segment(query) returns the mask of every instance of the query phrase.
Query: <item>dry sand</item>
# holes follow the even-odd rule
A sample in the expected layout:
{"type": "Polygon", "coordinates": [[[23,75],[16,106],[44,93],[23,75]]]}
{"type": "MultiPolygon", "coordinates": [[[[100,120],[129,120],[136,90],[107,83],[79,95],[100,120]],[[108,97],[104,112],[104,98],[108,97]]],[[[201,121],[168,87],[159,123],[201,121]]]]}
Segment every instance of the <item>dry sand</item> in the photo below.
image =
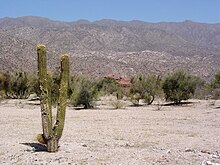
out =
{"type": "Polygon", "coordinates": [[[76,110],[70,107],[67,110],[65,126],[63,135],[60,144],[59,152],[55,153],[49,153],[45,151],[45,147],[34,140],[35,135],[42,132],[41,124],[40,109],[39,105],[28,105],[20,101],[8,101],[0,104],[0,128],[1,132],[0,139],[0,164],[32,164],[77,164],[81,165],[88,164],[95,165],[102,164],[125,165],[129,164],[133,165],[156,164],[174,165],[179,164],[183,165],[190,164],[195,165],[204,164],[220,164],[220,101],[216,101],[214,106],[211,101],[193,100],[193,103],[181,106],[164,106],[158,111],[156,105],[137,107],[126,107],[125,109],[113,110],[107,105],[103,104],[92,110],[76,110]]]}

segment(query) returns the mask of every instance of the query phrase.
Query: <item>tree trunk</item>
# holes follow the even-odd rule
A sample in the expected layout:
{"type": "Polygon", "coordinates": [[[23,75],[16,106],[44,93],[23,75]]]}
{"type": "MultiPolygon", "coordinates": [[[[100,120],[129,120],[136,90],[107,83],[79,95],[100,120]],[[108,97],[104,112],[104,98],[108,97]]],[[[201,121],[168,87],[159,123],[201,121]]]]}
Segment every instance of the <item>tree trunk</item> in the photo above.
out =
{"type": "Polygon", "coordinates": [[[155,95],[150,96],[152,97],[148,104],[149,105],[151,105],[153,102],[155,97],[153,96],[155,95]]]}
{"type": "Polygon", "coordinates": [[[47,141],[47,148],[48,152],[57,152],[58,150],[58,139],[54,137],[52,138],[47,141]]]}

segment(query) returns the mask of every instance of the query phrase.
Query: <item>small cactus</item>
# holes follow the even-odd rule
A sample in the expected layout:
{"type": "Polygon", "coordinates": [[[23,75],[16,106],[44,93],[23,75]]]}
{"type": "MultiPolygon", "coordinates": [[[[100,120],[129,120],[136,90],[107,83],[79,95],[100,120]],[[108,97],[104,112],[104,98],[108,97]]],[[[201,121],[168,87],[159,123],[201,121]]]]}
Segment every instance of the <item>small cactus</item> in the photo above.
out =
{"type": "Polygon", "coordinates": [[[38,74],[39,78],[40,94],[41,113],[42,121],[42,126],[43,130],[42,139],[44,139],[45,143],[46,143],[48,152],[57,152],[58,150],[58,143],[60,138],[61,138],[64,126],[65,118],[66,105],[67,95],[68,86],[69,74],[69,59],[68,55],[65,54],[61,56],[61,78],[59,92],[59,97],[58,101],[56,121],[54,125],[53,126],[52,119],[52,113],[51,92],[50,86],[51,78],[51,74],[47,71],[46,54],[46,47],[43,45],[39,44],[38,46],[37,44],[38,64],[38,74]]]}

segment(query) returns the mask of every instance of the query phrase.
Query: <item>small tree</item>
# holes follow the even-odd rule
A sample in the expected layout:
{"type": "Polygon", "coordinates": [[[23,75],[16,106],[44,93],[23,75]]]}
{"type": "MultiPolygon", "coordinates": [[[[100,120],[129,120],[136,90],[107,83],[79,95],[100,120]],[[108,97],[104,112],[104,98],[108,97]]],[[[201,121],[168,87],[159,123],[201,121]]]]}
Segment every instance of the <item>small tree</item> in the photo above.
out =
{"type": "Polygon", "coordinates": [[[104,95],[109,94],[118,95],[116,94],[120,93],[121,89],[121,87],[118,82],[114,79],[110,77],[105,77],[98,81],[97,86],[97,87],[101,94],[102,93],[104,95]]]}
{"type": "Polygon", "coordinates": [[[183,71],[180,70],[166,77],[163,83],[162,87],[165,94],[165,97],[166,101],[172,101],[176,104],[182,103],[180,102],[183,100],[188,100],[193,95],[194,95],[199,79],[200,78],[191,75],[183,71]]]}
{"type": "Polygon", "coordinates": [[[150,75],[146,76],[143,75],[135,77],[131,80],[131,85],[130,92],[131,102],[132,100],[133,104],[138,105],[140,100],[143,99],[148,105],[152,103],[154,100],[156,94],[159,93],[160,87],[160,79],[158,76],[154,75],[150,75]]]}
{"type": "Polygon", "coordinates": [[[220,98],[220,72],[217,72],[215,75],[215,77],[213,81],[207,86],[210,88],[208,88],[211,94],[212,98],[216,100],[220,98]]]}
{"type": "Polygon", "coordinates": [[[69,90],[70,96],[70,103],[74,106],[76,106],[83,105],[85,109],[92,108],[93,106],[93,102],[97,97],[98,92],[97,87],[97,86],[96,82],[86,79],[82,77],[78,77],[78,79],[75,75],[75,77],[71,79],[70,86],[70,92],[69,90]]]}
{"type": "Polygon", "coordinates": [[[220,88],[220,72],[218,72],[215,74],[215,78],[213,82],[212,83],[212,87],[215,88],[220,88]]]}
{"type": "Polygon", "coordinates": [[[5,78],[3,73],[0,73],[0,102],[3,100],[4,96],[4,88],[5,78]]]}
{"type": "Polygon", "coordinates": [[[3,72],[1,73],[0,74],[0,90],[2,94],[3,98],[4,97],[7,95],[10,90],[10,85],[11,77],[9,72],[3,72]]]}
{"type": "Polygon", "coordinates": [[[57,106],[57,104],[59,97],[59,85],[61,80],[59,75],[61,74],[58,72],[53,73],[53,74],[50,72],[47,73],[53,75],[49,77],[51,77],[51,78],[49,82],[50,87],[51,85],[50,91],[51,89],[51,102],[53,106],[57,106]]]}

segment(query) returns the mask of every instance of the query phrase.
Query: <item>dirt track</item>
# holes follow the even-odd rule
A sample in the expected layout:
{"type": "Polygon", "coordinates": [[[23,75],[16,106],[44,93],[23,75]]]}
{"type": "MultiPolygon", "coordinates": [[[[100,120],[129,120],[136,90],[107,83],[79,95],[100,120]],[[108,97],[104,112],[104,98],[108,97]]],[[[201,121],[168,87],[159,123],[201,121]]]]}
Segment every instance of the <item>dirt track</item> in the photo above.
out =
{"type": "Polygon", "coordinates": [[[40,110],[39,106],[9,103],[5,104],[0,104],[0,128],[1,132],[0,139],[0,164],[82,164],[115,164],[119,165],[136,164],[164,164],[169,165],[182,164],[180,165],[190,164],[194,165],[199,164],[216,163],[220,163],[220,107],[220,101],[216,101],[215,105],[210,105],[211,101],[204,101],[194,100],[192,104],[181,106],[164,106],[159,112],[156,105],[141,107],[126,107],[125,109],[113,110],[104,106],[99,106],[99,108],[94,110],[75,110],[72,108],[68,108],[66,118],[64,133],[60,142],[60,151],[57,153],[48,153],[44,151],[45,147],[37,143],[34,139],[35,135],[42,132],[41,125],[40,110]]]}

